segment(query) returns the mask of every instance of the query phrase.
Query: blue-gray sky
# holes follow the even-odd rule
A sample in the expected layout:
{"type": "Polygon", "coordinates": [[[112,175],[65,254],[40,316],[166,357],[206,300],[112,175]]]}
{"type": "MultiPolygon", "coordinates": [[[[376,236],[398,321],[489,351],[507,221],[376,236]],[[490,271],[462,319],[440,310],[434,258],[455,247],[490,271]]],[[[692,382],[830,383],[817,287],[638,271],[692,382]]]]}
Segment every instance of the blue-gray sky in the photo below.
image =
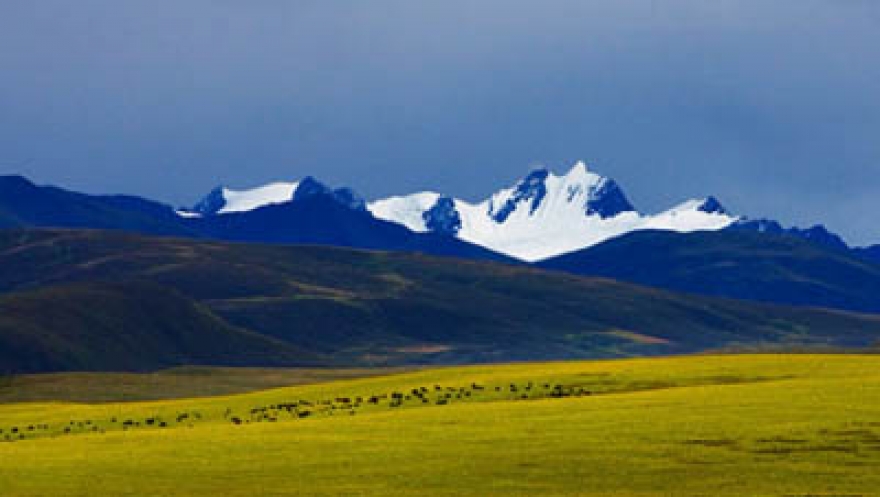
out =
{"type": "Polygon", "coordinates": [[[218,182],[241,187],[311,174],[333,184],[351,186],[370,197],[430,188],[470,199],[481,198],[541,163],[558,169],[583,158],[597,170],[618,179],[639,209],[657,210],[688,197],[716,194],[735,212],[801,224],[823,222],[855,243],[880,242],[880,2],[865,0],[522,1],[516,0],[419,1],[55,0],[5,0],[0,7],[0,173],[22,173],[35,180],[95,193],[130,192],[177,204],[190,204],[218,182]]]}

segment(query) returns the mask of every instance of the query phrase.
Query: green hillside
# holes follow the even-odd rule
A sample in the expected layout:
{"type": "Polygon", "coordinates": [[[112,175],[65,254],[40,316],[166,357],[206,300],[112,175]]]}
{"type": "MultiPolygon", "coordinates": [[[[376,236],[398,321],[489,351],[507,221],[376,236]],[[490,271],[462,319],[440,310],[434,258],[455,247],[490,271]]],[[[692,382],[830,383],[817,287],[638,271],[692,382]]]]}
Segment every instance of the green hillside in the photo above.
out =
{"type": "Polygon", "coordinates": [[[859,347],[875,343],[880,335],[880,317],[825,310],[784,307],[678,294],[603,279],[578,277],[521,266],[431,257],[419,254],[379,252],[312,246],[270,246],[145,237],[112,231],[0,231],[0,303],[6,310],[0,323],[0,343],[11,370],[141,369],[192,363],[270,365],[336,364],[367,365],[444,363],[654,355],[700,351],[732,346],[859,347]]]}

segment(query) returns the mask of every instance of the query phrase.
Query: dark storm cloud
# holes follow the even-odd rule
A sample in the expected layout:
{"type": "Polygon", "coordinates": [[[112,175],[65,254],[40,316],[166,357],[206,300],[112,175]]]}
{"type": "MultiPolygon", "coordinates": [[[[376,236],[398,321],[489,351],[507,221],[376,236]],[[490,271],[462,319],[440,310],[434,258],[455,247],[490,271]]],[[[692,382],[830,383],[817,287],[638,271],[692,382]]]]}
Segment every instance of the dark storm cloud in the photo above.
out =
{"type": "Polygon", "coordinates": [[[579,157],[620,181],[640,208],[652,211],[689,196],[716,194],[738,213],[772,215],[792,223],[825,222],[855,242],[880,241],[880,225],[873,218],[880,200],[880,6],[874,1],[627,1],[587,2],[461,1],[457,2],[369,1],[20,1],[11,0],[0,6],[0,169],[93,192],[129,192],[187,204],[218,182],[244,186],[311,173],[332,183],[347,184],[372,197],[430,187],[468,198],[482,197],[541,162],[559,170],[579,157]]]}

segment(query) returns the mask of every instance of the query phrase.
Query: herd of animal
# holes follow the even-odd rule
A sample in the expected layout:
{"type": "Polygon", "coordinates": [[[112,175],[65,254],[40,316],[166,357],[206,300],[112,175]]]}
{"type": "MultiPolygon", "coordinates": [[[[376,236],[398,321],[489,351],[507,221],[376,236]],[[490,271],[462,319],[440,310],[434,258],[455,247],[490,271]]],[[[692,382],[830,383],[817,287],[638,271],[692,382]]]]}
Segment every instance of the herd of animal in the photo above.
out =
{"type": "MultiPolygon", "coordinates": [[[[254,407],[240,413],[229,406],[223,410],[222,419],[234,425],[302,419],[320,416],[353,415],[365,409],[385,408],[390,409],[423,406],[443,406],[459,401],[475,400],[479,397],[483,400],[532,400],[588,396],[594,393],[585,387],[528,381],[523,384],[510,383],[503,385],[488,386],[475,383],[464,386],[444,386],[437,384],[412,388],[408,390],[346,397],[342,396],[318,400],[300,399],[254,407]]],[[[52,425],[44,423],[0,427],[0,441],[12,442],[36,438],[92,433],[105,433],[112,430],[163,429],[176,426],[193,427],[195,423],[209,419],[201,411],[180,411],[171,416],[154,415],[141,418],[115,416],[105,420],[73,419],[61,425],[52,425]]]]}

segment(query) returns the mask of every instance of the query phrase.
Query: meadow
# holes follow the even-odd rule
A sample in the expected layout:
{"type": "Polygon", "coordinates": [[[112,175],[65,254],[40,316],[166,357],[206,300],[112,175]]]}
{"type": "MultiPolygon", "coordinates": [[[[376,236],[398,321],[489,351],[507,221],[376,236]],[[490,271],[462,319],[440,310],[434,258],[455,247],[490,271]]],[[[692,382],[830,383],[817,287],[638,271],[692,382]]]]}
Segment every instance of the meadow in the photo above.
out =
{"type": "MultiPolygon", "coordinates": [[[[51,400],[10,401],[0,406],[0,496],[84,495],[545,495],[880,496],[880,356],[760,354],[517,364],[438,368],[359,378],[314,377],[316,383],[217,396],[127,402],[51,400]]],[[[211,392],[212,374],[192,375],[202,385],[193,391],[211,392]]],[[[89,382],[60,376],[54,379],[78,386],[89,382]]],[[[229,384],[228,373],[218,374],[218,383],[229,384]]]]}
{"type": "Polygon", "coordinates": [[[336,380],[385,375],[417,369],[412,367],[332,368],[270,368],[186,366],[171,368],[150,373],[119,372],[115,373],[97,372],[23,374],[11,376],[0,377],[0,403],[31,401],[111,402],[118,401],[155,400],[225,395],[293,385],[310,384],[336,380]]]}

